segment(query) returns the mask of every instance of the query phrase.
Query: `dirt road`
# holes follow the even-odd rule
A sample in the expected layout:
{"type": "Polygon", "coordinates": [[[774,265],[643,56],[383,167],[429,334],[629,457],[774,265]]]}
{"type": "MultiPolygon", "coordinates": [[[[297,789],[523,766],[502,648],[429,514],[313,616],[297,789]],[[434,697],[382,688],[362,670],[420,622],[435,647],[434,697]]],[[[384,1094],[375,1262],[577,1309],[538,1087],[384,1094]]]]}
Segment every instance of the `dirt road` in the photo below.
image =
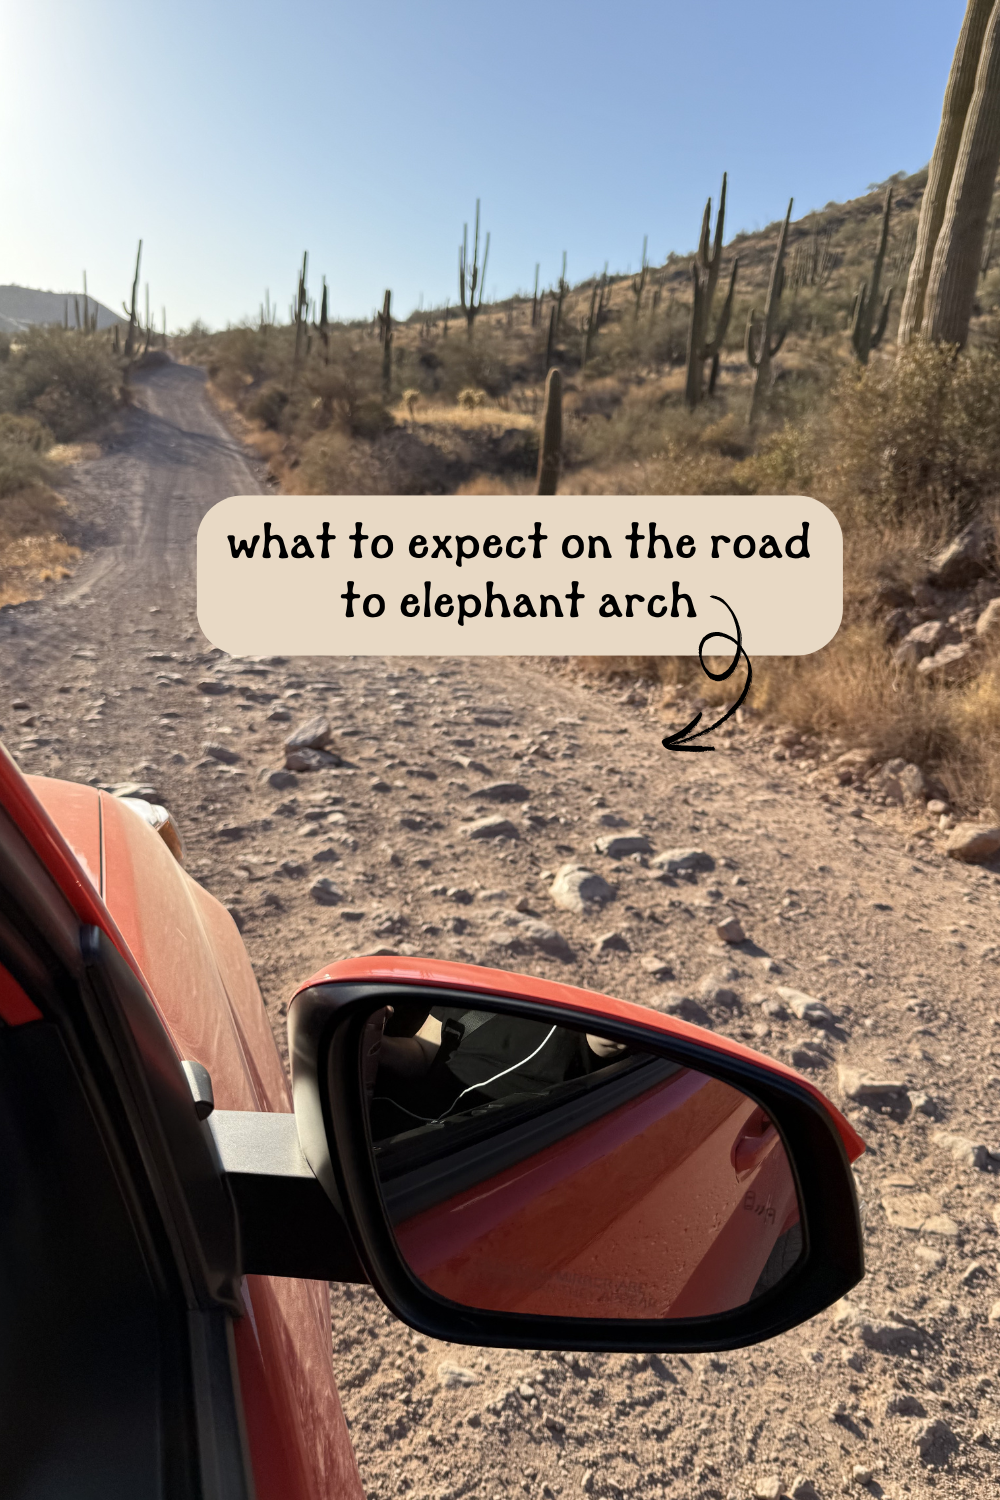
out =
{"type": "Polygon", "coordinates": [[[24,770],[108,784],[148,784],[174,811],[186,840],[189,868],[238,915],[279,1037],[292,984],[333,957],[379,949],[418,952],[552,976],[687,1014],[812,1072],[872,1143],[857,1172],[866,1212],[869,1274],[845,1307],[767,1345],[715,1358],[534,1355],[432,1346],[390,1318],[370,1291],[333,1288],[335,1364],[369,1496],[511,1496],[832,1496],[845,1486],[873,1495],[992,1495],[1000,1473],[998,1232],[1000,1120],[998,876],[946,863],[934,847],[912,841],[902,815],[809,780],[817,759],[775,760],[773,736],[747,725],[722,738],[715,756],[667,757],[655,714],[533,661],[232,660],[207,646],[194,618],[194,535],[201,513],[219,497],[260,489],[264,479],[207,406],[200,373],[171,365],[141,382],[145,408],[126,413],[99,460],[79,466],[71,491],[94,549],[72,582],[43,602],[0,612],[0,725],[24,770]],[[279,766],[288,728],[323,710],[352,768],[301,774],[295,787],[276,790],[259,773],[279,766]],[[670,885],[656,880],[649,855],[616,860],[593,849],[616,826],[646,834],[655,853],[679,846],[707,851],[715,869],[670,885]],[[586,860],[615,887],[615,899],[593,920],[555,909],[550,874],[572,859],[586,860]],[[497,810],[480,793],[494,780],[522,782],[531,798],[512,812],[520,838],[479,844],[463,836],[470,819],[497,810]],[[860,1103],[843,1099],[842,1065],[891,1085],[860,1103]],[[797,1018],[785,987],[824,1001],[834,1018],[818,1026],[797,1018]],[[725,916],[738,915],[751,943],[721,945],[714,929],[725,916]],[[332,879],[343,899],[323,906],[310,893],[317,879],[332,879]],[[543,939],[530,914],[565,940],[543,939]]]}

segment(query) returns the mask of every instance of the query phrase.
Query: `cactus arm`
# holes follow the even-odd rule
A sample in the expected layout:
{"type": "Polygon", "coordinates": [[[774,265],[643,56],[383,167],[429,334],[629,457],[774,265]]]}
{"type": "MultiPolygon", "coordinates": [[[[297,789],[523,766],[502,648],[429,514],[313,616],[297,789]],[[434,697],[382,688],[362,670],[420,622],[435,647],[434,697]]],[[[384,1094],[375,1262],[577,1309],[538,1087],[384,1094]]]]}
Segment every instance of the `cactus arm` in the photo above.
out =
{"type": "Polygon", "coordinates": [[[482,304],[483,294],[485,289],[486,271],[487,264],[490,245],[490,232],[487,232],[484,248],[484,253],[480,277],[480,281],[479,308],[482,304]]]}
{"type": "Polygon", "coordinates": [[[773,359],[779,352],[786,338],[790,325],[786,325],[776,337],[770,347],[770,357],[773,359]]]}
{"type": "Polygon", "coordinates": [[[708,269],[710,260],[709,251],[709,243],[711,219],[711,197],[706,201],[699,241],[697,256],[698,262],[704,269],[708,269]]]}
{"type": "Polygon", "coordinates": [[[466,312],[466,271],[468,227],[467,222],[463,227],[463,241],[459,249],[459,275],[460,301],[462,312],[466,312]]]}
{"type": "Polygon", "coordinates": [[[714,263],[718,263],[722,252],[726,206],[727,188],[727,174],[724,172],[721,186],[712,259],[714,263]]]}
{"type": "Polygon", "coordinates": [[[728,329],[732,311],[739,261],[737,257],[733,263],[727,294],[720,312],[714,336],[711,341],[706,343],[705,348],[706,356],[715,360],[719,354],[728,329]]]}
{"type": "Polygon", "coordinates": [[[758,369],[760,365],[760,351],[756,338],[754,327],[756,309],[752,306],[749,311],[746,325],[744,345],[746,358],[751,368],[758,369]]]}
{"type": "Polygon", "coordinates": [[[864,343],[863,327],[868,300],[868,292],[867,283],[862,283],[853,301],[852,308],[850,333],[852,346],[858,358],[864,362],[865,357],[862,351],[864,343]]]}

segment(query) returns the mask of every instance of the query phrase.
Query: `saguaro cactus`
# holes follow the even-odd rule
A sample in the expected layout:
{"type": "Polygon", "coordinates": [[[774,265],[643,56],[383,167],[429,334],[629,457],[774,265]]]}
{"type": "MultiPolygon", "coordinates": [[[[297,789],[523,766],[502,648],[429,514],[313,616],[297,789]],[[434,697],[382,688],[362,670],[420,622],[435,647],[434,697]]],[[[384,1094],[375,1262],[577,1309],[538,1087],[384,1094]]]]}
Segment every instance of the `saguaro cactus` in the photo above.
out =
{"type": "Polygon", "coordinates": [[[566,278],[567,258],[567,253],[564,249],[562,256],[562,266],[557,288],[557,297],[555,330],[556,334],[560,333],[563,304],[566,294],[569,290],[566,278]]]}
{"type": "Polygon", "coordinates": [[[878,346],[884,335],[889,316],[894,287],[890,285],[876,322],[875,310],[878,299],[888,240],[892,201],[892,188],[888,187],[886,195],[879,239],[870,282],[863,282],[855,298],[852,320],[851,341],[855,356],[862,365],[867,364],[870,351],[878,346]]]}
{"type": "Polygon", "coordinates": [[[560,370],[554,368],[548,371],[546,382],[536,490],[537,495],[556,495],[561,462],[562,438],[562,379],[560,370]]]}
{"type": "Polygon", "coordinates": [[[392,361],[393,323],[391,312],[391,290],[385,289],[383,307],[377,314],[379,329],[379,338],[382,345],[382,385],[384,397],[388,397],[391,386],[392,361]]]}
{"type": "Polygon", "coordinates": [[[299,274],[295,299],[292,305],[293,320],[295,327],[295,339],[293,355],[293,383],[298,369],[301,353],[302,338],[305,326],[308,303],[308,295],[306,287],[307,263],[308,252],[304,252],[301,270],[299,274]]]}
{"type": "Polygon", "coordinates": [[[550,312],[545,359],[545,371],[549,371],[552,365],[555,342],[557,322],[557,307],[553,305],[550,312]]]}
{"type": "Polygon", "coordinates": [[[720,312],[714,335],[709,339],[708,329],[721,263],[724,234],[727,177],[723,174],[713,246],[710,252],[711,198],[706,203],[698,249],[692,267],[692,305],[688,344],[685,399],[689,408],[694,409],[704,397],[704,361],[712,359],[710,390],[714,390],[719,355],[731,316],[739,259],[734,259],[726,299],[720,312]]]}
{"type": "Polygon", "coordinates": [[[791,198],[780,232],[771,271],[762,327],[759,336],[755,331],[756,308],[751,307],[746,325],[745,342],[746,358],[754,372],[748,421],[751,426],[757,418],[761,399],[771,385],[771,362],[779,351],[787,333],[787,326],[778,334],[776,327],[784,281],[784,259],[793,201],[791,198]]]}
{"type": "Polygon", "coordinates": [[[140,270],[142,243],[141,238],[138,246],[130,306],[126,306],[123,301],[123,308],[129,319],[129,326],[124,348],[124,357],[130,361],[134,353],[136,331],[138,326],[137,307],[137,298],[140,270]]]}
{"type": "Polygon", "coordinates": [[[531,326],[536,327],[538,319],[538,288],[540,267],[540,263],[536,263],[532,304],[531,321],[531,326]]]}
{"type": "Polygon", "coordinates": [[[322,291],[320,317],[318,328],[319,335],[324,348],[324,363],[329,363],[328,301],[328,291],[325,275],[322,280],[322,291]]]}
{"type": "Polygon", "coordinates": [[[597,310],[598,299],[601,288],[601,280],[595,275],[593,282],[589,310],[584,329],[584,341],[582,359],[582,367],[585,367],[589,360],[593,337],[596,330],[597,310]]]}
{"type": "Polygon", "coordinates": [[[648,236],[644,236],[640,269],[638,276],[634,277],[632,281],[632,291],[635,303],[633,317],[633,324],[637,326],[649,268],[647,254],[648,236]]]}
{"type": "Polygon", "coordinates": [[[482,267],[478,263],[478,253],[480,229],[480,200],[476,199],[473,254],[470,265],[468,257],[468,224],[463,225],[463,242],[459,252],[459,282],[461,307],[467,323],[467,335],[471,339],[475,317],[481,309],[490,241],[490,236],[487,232],[484,248],[482,267]],[[479,291],[478,304],[476,298],[477,287],[479,291]]]}
{"type": "Polygon", "coordinates": [[[1000,156],[1000,0],[996,2],[986,26],[973,90],[928,279],[921,335],[931,341],[963,346],[967,340],[978,280],[986,228],[1000,156]]]}
{"type": "Polygon", "coordinates": [[[996,0],[970,0],[958,41],[945,94],[941,122],[929,169],[928,181],[921,201],[916,244],[902,306],[897,341],[900,349],[923,331],[926,297],[936,245],[944,220],[948,197],[958,158],[967,116],[974,91],[984,37],[996,0]]]}

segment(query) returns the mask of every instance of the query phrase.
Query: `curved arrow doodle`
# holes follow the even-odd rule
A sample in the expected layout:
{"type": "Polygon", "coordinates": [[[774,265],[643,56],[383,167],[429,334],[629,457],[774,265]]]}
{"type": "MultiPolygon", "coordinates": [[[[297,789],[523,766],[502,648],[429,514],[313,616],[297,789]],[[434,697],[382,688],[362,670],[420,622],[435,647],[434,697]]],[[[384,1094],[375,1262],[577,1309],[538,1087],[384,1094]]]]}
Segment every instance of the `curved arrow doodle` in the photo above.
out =
{"type": "Polygon", "coordinates": [[[747,673],[745,685],[739,697],[716,722],[693,733],[701,720],[702,712],[698,712],[692,720],[681,729],[663,739],[662,744],[666,750],[695,752],[714,751],[715,745],[698,745],[689,742],[710,733],[726,722],[742,704],[746,698],[752,681],[752,669],[749,657],[743,647],[740,625],[730,605],[719,596],[710,596],[724,605],[732,617],[736,636],[718,630],[709,632],[700,641],[698,651],[700,663],[707,676],[714,681],[724,681],[730,677],[738,665],[741,657],[746,661],[747,673]],[[706,665],[704,654],[706,643],[717,636],[734,644],[735,652],[733,659],[727,668],[720,672],[715,672],[706,665]]]}

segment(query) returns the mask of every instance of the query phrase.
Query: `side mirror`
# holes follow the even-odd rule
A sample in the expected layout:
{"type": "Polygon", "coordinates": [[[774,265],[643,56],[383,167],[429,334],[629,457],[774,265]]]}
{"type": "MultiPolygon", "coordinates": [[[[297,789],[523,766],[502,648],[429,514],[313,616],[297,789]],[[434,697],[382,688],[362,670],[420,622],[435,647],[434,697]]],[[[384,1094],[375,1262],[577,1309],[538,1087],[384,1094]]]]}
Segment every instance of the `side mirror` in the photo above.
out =
{"type": "Polygon", "coordinates": [[[847,1121],[812,1085],[786,1068],[721,1037],[640,1007],[546,981],[427,959],[350,960],[319,975],[293,999],[288,1020],[296,1121],[303,1157],[347,1225],[359,1261],[373,1286],[397,1316],[430,1336],[449,1341],[521,1347],[668,1351],[732,1348],[771,1337],[813,1316],[848,1291],[864,1275],[862,1239],[850,1162],[865,1148],[847,1121]]]}

